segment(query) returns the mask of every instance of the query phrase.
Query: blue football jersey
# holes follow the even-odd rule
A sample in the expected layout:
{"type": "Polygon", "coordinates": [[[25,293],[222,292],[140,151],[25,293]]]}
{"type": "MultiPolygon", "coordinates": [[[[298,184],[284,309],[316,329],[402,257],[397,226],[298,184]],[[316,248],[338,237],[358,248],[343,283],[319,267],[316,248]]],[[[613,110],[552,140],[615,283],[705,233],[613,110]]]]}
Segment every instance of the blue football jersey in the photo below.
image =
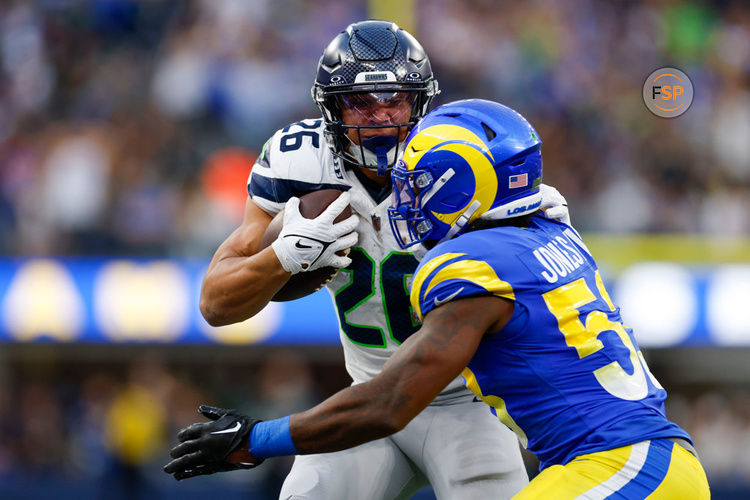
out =
{"type": "Polygon", "coordinates": [[[650,372],[630,328],[624,325],[604,286],[595,262],[578,234],[564,223],[533,216],[529,228],[501,227],[470,232],[440,244],[427,253],[417,269],[411,293],[411,302],[420,319],[446,301],[477,295],[495,295],[515,302],[512,317],[502,330],[484,338],[463,374],[468,387],[487,404],[502,422],[515,431],[523,445],[539,458],[541,468],[554,464],[563,464],[580,455],[614,448],[653,438],[680,437],[690,440],[688,434],[666,418],[664,409],[665,391],[650,372]]]}

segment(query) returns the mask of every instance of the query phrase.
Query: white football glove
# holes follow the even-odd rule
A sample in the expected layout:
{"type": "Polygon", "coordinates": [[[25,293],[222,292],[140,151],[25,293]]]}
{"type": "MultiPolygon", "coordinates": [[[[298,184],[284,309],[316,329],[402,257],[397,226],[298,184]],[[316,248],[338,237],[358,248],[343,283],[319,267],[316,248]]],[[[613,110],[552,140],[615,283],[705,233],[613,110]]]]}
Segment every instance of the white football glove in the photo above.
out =
{"type": "Polygon", "coordinates": [[[350,202],[349,192],[344,192],[335,200],[315,219],[307,219],[299,213],[299,198],[293,197],[288,200],[284,208],[283,227],[278,238],[271,244],[283,268],[293,274],[329,266],[342,269],[352,263],[350,258],[336,253],[350,248],[358,242],[358,235],[355,231],[359,221],[358,216],[354,214],[343,221],[334,224],[334,220],[350,202]]]}
{"type": "Polygon", "coordinates": [[[563,196],[556,188],[545,184],[540,184],[540,191],[542,198],[540,209],[544,211],[547,218],[555,219],[566,224],[570,225],[571,222],[566,199],[563,196]]]}

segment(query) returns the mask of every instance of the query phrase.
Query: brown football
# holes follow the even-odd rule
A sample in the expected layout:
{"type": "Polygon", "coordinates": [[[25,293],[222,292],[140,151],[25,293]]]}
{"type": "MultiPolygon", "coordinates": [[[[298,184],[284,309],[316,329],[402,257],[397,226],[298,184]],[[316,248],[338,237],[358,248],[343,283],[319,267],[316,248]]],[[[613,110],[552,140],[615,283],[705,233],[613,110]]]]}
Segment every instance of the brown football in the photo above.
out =
{"type": "MultiPolygon", "coordinates": [[[[298,273],[291,276],[289,280],[273,297],[271,301],[290,301],[306,296],[320,289],[339,271],[333,267],[324,267],[311,271],[298,273]]],[[[299,209],[302,216],[311,219],[319,215],[343,192],[335,189],[323,189],[301,195],[299,209]]],[[[273,243],[277,238],[283,226],[283,210],[276,215],[267,228],[261,240],[261,249],[265,248],[273,243]]],[[[348,205],[333,222],[339,222],[349,217],[353,213],[348,205]]]]}

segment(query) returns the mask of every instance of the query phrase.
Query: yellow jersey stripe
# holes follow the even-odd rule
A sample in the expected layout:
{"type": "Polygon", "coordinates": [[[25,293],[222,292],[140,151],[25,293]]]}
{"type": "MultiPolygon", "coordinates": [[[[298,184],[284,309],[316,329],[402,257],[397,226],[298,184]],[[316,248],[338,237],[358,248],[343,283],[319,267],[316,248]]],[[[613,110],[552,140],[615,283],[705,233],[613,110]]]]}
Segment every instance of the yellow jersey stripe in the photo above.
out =
{"type": "Polygon", "coordinates": [[[467,254],[447,253],[431,260],[422,267],[415,277],[410,297],[412,305],[420,320],[424,320],[421,307],[421,303],[434,287],[448,280],[455,279],[472,283],[486,290],[496,296],[515,301],[515,295],[511,284],[500,279],[490,265],[484,261],[470,260],[459,260],[455,262],[447,263],[451,260],[465,256],[467,254]],[[425,287],[426,278],[443,266],[433,277],[425,287]]]}
{"type": "Polygon", "coordinates": [[[523,447],[526,448],[528,443],[528,439],[525,433],[515,422],[507,411],[505,401],[498,396],[491,395],[487,396],[483,395],[476,378],[473,372],[467,367],[461,372],[466,381],[466,386],[480,399],[485,403],[496,409],[496,414],[500,421],[512,430],[517,436],[523,447]]]}
{"type": "Polygon", "coordinates": [[[467,255],[463,253],[446,253],[431,260],[424,265],[414,277],[410,297],[410,302],[419,319],[422,320],[423,316],[421,312],[421,298],[425,296],[427,292],[423,294],[420,292],[425,281],[430,274],[444,263],[452,259],[467,255]]]}

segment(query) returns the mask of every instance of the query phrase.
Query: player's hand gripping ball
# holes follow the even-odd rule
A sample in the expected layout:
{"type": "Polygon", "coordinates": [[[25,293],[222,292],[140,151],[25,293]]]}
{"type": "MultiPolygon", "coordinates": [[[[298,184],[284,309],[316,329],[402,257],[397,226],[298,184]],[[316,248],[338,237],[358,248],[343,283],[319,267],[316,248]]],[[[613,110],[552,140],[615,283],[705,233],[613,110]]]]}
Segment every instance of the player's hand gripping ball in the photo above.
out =
{"type": "Polygon", "coordinates": [[[271,221],[262,238],[260,249],[273,245],[285,269],[293,273],[289,280],[274,296],[271,301],[288,301],[303,297],[320,289],[333,278],[341,267],[346,267],[351,261],[347,256],[351,247],[356,244],[357,236],[355,229],[358,220],[347,203],[340,213],[328,221],[324,213],[334,201],[338,199],[343,192],[335,189],[323,189],[300,196],[298,204],[293,200],[271,221]],[[298,214],[288,214],[287,210],[298,210],[298,214]]]}

